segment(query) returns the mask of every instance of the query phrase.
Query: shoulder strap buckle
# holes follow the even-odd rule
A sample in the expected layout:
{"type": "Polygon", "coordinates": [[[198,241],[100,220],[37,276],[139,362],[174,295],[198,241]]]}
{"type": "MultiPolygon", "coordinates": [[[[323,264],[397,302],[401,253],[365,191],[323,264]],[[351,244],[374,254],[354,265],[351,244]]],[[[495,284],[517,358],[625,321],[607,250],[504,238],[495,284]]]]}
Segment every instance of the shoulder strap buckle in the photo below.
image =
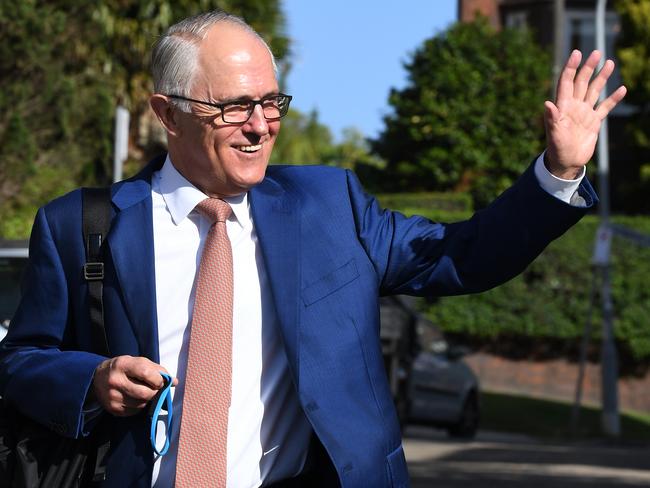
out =
{"type": "Polygon", "coordinates": [[[89,262],[83,265],[84,278],[88,281],[104,280],[104,262],[89,262]]]}

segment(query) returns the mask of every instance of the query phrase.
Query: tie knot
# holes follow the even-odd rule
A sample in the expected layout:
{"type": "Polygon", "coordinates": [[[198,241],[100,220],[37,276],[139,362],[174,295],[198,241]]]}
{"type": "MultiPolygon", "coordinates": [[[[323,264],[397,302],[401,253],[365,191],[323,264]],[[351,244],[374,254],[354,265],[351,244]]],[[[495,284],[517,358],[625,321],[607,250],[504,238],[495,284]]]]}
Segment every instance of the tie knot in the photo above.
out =
{"type": "Polygon", "coordinates": [[[223,200],[215,198],[207,198],[200,202],[196,207],[198,211],[212,222],[225,222],[231,214],[232,210],[229,204],[223,200]]]}

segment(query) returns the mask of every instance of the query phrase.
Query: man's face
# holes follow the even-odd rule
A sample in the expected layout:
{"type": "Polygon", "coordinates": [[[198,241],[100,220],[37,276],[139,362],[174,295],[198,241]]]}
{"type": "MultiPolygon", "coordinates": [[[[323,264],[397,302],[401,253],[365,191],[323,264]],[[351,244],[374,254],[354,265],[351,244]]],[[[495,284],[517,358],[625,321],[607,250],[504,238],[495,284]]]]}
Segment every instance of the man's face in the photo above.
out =
{"type": "MultiPolygon", "coordinates": [[[[261,106],[257,105],[249,120],[242,124],[227,124],[222,121],[220,109],[192,102],[192,114],[184,113],[177,110],[176,117],[179,129],[177,137],[170,138],[170,152],[174,165],[186,178],[205,193],[212,196],[226,196],[239,194],[246,191],[263,179],[275,140],[280,128],[280,121],[266,121],[261,106]]],[[[194,78],[190,98],[217,103],[242,100],[256,100],[278,93],[278,86],[269,52],[259,40],[239,27],[221,24],[211,30],[200,46],[197,69],[194,78]]]]}

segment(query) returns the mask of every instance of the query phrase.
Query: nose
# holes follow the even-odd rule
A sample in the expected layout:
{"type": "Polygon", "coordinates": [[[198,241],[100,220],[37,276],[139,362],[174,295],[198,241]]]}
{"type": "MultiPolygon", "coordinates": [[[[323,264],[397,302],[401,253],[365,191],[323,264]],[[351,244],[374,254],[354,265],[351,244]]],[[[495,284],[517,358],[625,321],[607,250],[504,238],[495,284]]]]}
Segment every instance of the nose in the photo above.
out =
{"type": "Polygon", "coordinates": [[[246,124],[246,127],[252,132],[256,134],[261,136],[265,135],[269,133],[269,129],[268,122],[265,117],[261,105],[256,105],[249,119],[246,124]]]}

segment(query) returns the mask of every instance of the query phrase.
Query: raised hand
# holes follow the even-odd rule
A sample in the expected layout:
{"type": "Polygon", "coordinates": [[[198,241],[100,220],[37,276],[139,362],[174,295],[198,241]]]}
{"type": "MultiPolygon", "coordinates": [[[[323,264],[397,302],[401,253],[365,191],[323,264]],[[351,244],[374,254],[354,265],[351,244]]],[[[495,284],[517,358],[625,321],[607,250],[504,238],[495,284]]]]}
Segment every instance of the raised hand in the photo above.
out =
{"type": "Polygon", "coordinates": [[[599,96],[614,69],[613,61],[607,60],[600,71],[592,80],[591,78],[601,58],[600,51],[593,51],[579,71],[578,69],[582,56],[581,51],[573,50],[560,76],[557,89],[556,103],[545,101],[545,120],[547,143],[545,162],[549,171],[559,178],[574,179],[582,173],[582,169],[589,161],[593,155],[602,121],[617,104],[622,100],[626,93],[626,87],[619,86],[611,95],[597,105],[599,96]]]}

